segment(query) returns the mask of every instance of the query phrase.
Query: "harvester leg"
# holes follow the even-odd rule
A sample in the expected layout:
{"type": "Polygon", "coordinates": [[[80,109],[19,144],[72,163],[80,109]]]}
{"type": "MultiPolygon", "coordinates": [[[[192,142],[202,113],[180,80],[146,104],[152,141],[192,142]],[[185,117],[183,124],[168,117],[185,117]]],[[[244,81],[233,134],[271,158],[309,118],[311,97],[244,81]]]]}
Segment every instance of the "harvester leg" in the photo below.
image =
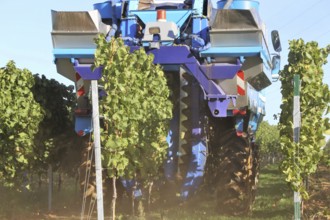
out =
{"type": "Polygon", "coordinates": [[[193,82],[191,88],[191,123],[192,127],[191,132],[191,154],[190,161],[186,176],[184,180],[183,186],[181,192],[181,196],[183,200],[185,200],[194,193],[196,192],[201,183],[202,183],[205,169],[207,154],[207,141],[204,129],[205,117],[205,109],[201,106],[204,106],[203,100],[201,92],[199,85],[195,82],[193,82]]]}
{"type": "Polygon", "coordinates": [[[164,172],[165,176],[168,181],[173,182],[176,180],[176,174],[178,163],[178,155],[177,157],[178,151],[178,138],[179,128],[178,130],[179,122],[179,108],[175,107],[174,108],[173,113],[173,117],[170,123],[170,129],[169,131],[166,139],[169,147],[168,148],[166,160],[164,166],[164,172]]]}
{"type": "Polygon", "coordinates": [[[182,188],[181,195],[182,199],[185,200],[195,192],[203,181],[204,170],[206,162],[207,154],[207,147],[205,142],[203,141],[198,141],[200,142],[195,142],[192,147],[192,153],[191,157],[192,157],[184,183],[182,188]]]}

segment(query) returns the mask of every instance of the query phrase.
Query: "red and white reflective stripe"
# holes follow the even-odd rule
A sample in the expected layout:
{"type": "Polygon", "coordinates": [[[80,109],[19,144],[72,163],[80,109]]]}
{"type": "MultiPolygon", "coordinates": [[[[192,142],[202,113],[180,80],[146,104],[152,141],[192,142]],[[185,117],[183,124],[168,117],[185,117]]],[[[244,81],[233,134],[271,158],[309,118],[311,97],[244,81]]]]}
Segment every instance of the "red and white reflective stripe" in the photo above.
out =
{"type": "Polygon", "coordinates": [[[239,115],[246,115],[247,113],[246,109],[233,109],[233,114],[234,116],[239,115]]]}
{"type": "Polygon", "coordinates": [[[245,94],[245,88],[244,73],[242,70],[239,70],[237,73],[237,91],[238,95],[244,96],[245,94]]]}
{"type": "Polygon", "coordinates": [[[80,130],[77,132],[78,136],[85,136],[86,133],[82,130],[80,130]]]}
{"type": "Polygon", "coordinates": [[[80,75],[77,72],[76,74],[76,84],[77,96],[78,98],[83,95],[85,94],[84,86],[84,82],[80,75]]]}

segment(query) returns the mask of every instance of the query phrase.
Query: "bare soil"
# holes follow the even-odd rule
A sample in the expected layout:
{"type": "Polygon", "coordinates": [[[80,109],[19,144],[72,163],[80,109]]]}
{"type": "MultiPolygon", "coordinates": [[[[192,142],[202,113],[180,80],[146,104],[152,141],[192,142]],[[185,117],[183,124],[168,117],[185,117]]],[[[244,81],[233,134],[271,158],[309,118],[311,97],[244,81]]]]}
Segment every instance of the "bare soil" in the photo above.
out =
{"type": "Polygon", "coordinates": [[[309,200],[305,201],[303,205],[304,215],[303,213],[304,219],[317,220],[330,220],[330,166],[320,165],[316,173],[312,175],[309,179],[309,193],[310,197],[309,200]]]}
{"type": "MultiPolygon", "coordinates": [[[[194,220],[195,219],[218,220],[277,219],[291,219],[293,212],[293,208],[292,204],[285,204],[288,199],[292,202],[292,195],[285,186],[285,183],[279,185],[276,181],[280,177],[275,165],[272,169],[264,169],[261,175],[265,175],[261,179],[259,190],[260,198],[256,202],[254,210],[251,216],[245,217],[241,217],[219,216],[213,211],[211,202],[205,201],[202,203],[202,207],[197,208],[192,205],[189,207],[174,207],[170,208],[164,212],[154,212],[146,215],[146,220],[153,219],[179,219],[172,216],[180,216],[179,220],[184,219],[194,220]],[[277,194],[270,197],[274,200],[268,200],[264,197],[273,193],[277,194]],[[266,181],[265,177],[270,178],[266,181]],[[266,204],[261,203],[266,202],[266,204]]],[[[47,189],[37,195],[32,195],[28,193],[24,195],[6,191],[2,189],[0,192],[2,198],[0,202],[0,220],[19,220],[23,219],[27,220],[56,219],[80,219],[81,199],[78,191],[76,194],[72,185],[69,191],[65,190],[58,192],[54,191],[54,207],[52,212],[47,212],[47,189]]],[[[310,200],[304,201],[303,208],[304,211],[302,220],[330,220],[330,167],[323,165],[318,168],[316,173],[309,178],[309,186],[310,200]]],[[[120,219],[144,219],[142,218],[133,218],[122,214],[120,219]]],[[[97,219],[95,211],[90,219],[97,219]]],[[[105,219],[111,219],[108,212],[105,219]]],[[[109,209],[109,204],[107,204],[105,209],[109,209]]],[[[66,185],[70,184],[66,181],[66,185]]]]}

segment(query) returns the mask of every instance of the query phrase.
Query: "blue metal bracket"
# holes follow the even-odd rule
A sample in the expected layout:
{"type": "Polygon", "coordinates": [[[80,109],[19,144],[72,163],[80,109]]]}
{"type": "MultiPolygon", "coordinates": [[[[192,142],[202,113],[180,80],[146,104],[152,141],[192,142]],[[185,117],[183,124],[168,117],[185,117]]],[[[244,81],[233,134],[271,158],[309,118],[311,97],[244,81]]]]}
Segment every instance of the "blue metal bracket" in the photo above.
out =
{"type": "Polygon", "coordinates": [[[208,101],[208,105],[213,116],[216,117],[227,117],[227,110],[230,103],[232,99],[230,98],[225,98],[221,99],[221,98],[219,99],[211,99],[208,101]]]}
{"type": "Polygon", "coordinates": [[[92,117],[90,116],[75,116],[75,129],[76,133],[80,136],[85,136],[87,134],[91,133],[93,131],[92,122],[92,117]]]}
{"type": "Polygon", "coordinates": [[[102,76],[102,72],[103,68],[102,67],[98,67],[93,70],[92,69],[92,64],[80,64],[78,60],[74,60],[74,68],[76,72],[78,72],[81,77],[85,80],[99,80],[102,76]]]}
{"type": "Polygon", "coordinates": [[[53,49],[53,53],[55,58],[92,58],[92,59],[94,58],[95,50],[97,49],[53,49]]]}
{"type": "Polygon", "coordinates": [[[201,57],[223,57],[221,56],[230,57],[251,56],[259,56],[263,49],[259,46],[255,47],[212,47],[208,49],[201,52],[200,53],[201,57]]]}
{"type": "MultiPolygon", "coordinates": [[[[188,18],[189,16],[193,14],[193,10],[167,10],[166,12],[166,16],[167,20],[176,23],[177,26],[180,27],[183,25],[188,18]]],[[[140,18],[143,23],[153,22],[157,20],[157,11],[139,10],[135,11],[130,11],[130,16],[134,15],[140,18]]]]}

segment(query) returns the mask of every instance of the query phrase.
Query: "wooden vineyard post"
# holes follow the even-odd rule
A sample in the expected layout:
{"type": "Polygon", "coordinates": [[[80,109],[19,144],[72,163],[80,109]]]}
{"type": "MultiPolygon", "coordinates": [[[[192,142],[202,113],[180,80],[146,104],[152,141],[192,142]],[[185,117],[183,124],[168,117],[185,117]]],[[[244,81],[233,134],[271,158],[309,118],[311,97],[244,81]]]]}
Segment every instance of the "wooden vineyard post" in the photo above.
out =
{"type": "Polygon", "coordinates": [[[99,220],[104,220],[103,199],[102,173],[101,154],[100,133],[99,111],[98,83],[97,80],[91,80],[92,94],[92,98],[93,120],[93,125],[94,141],[95,159],[96,181],[97,204],[97,219],[99,220]]]}
{"type": "MultiPolygon", "coordinates": [[[[293,117],[293,123],[294,127],[293,136],[294,141],[297,145],[299,143],[300,133],[301,114],[300,109],[300,77],[297,73],[294,76],[294,96],[293,117]]],[[[301,218],[301,208],[300,210],[301,204],[301,197],[299,192],[294,192],[294,219],[296,220],[300,220],[301,218]]],[[[299,146],[298,146],[295,153],[299,155],[299,146]]],[[[297,161],[295,157],[294,159],[295,163],[297,161]]],[[[299,169],[299,164],[298,167],[299,169]]]]}

